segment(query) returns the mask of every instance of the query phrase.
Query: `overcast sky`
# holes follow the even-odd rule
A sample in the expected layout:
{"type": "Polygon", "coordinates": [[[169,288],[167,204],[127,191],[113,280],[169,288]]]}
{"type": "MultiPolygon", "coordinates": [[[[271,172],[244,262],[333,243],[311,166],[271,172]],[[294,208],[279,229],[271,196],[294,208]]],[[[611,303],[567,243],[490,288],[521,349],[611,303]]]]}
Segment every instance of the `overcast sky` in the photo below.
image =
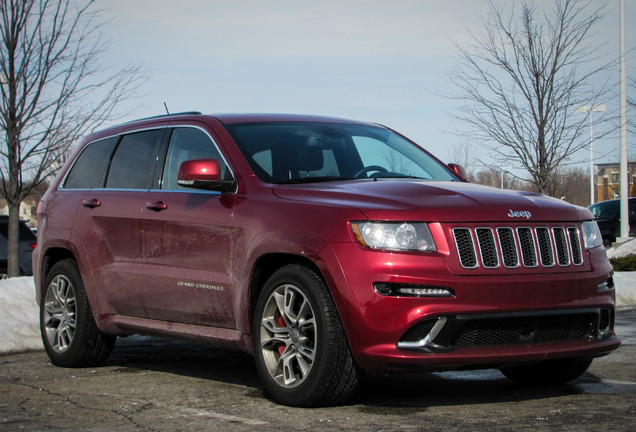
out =
{"type": "MultiPolygon", "coordinates": [[[[147,78],[133,104],[137,106],[129,119],[164,113],[164,101],[172,112],[196,110],[206,113],[229,112],[279,112],[328,115],[381,123],[398,130],[450,163],[451,148],[466,139],[452,133],[457,127],[452,117],[454,103],[440,96],[452,92],[445,75],[453,66],[456,52],[453,42],[460,43],[469,39],[468,29],[478,34],[481,30],[480,16],[487,12],[486,0],[442,1],[410,0],[334,0],[311,1],[297,0],[243,0],[239,1],[203,0],[110,0],[102,4],[104,19],[110,21],[104,28],[105,37],[113,41],[103,61],[116,66],[130,63],[141,66],[147,78]]],[[[608,17],[597,30],[608,55],[618,58],[618,0],[610,0],[608,17]]],[[[626,0],[627,49],[635,48],[636,16],[636,0],[626,0]]],[[[599,156],[619,146],[618,136],[596,144],[599,156]]],[[[635,62],[632,54],[627,71],[633,71],[635,62]]],[[[634,149],[635,137],[631,135],[630,148],[634,149]]]]}

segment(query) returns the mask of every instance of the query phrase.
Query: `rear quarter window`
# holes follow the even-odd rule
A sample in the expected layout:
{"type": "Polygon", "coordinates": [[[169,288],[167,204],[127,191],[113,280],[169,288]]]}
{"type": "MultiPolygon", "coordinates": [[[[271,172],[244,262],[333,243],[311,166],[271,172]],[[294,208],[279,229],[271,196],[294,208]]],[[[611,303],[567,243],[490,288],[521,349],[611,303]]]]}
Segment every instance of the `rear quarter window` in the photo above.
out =
{"type": "Polygon", "coordinates": [[[86,146],[77,159],[70,171],[64,183],[63,187],[69,189],[87,189],[103,187],[110,159],[118,139],[118,137],[114,137],[90,143],[86,146]]]}

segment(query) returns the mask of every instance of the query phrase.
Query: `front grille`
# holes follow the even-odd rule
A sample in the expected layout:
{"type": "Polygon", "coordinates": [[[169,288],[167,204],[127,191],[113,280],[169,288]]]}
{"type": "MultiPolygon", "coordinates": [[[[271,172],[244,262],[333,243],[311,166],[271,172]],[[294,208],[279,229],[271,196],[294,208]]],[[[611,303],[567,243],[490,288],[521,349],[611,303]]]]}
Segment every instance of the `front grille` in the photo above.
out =
{"type": "Polygon", "coordinates": [[[456,227],[452,229],[453,235],[461,266],[470,269],[481,267],[491,269],[504,267],[509,268],[557,267],[579,266],[583,264],[583,259],[579,229],[573,226],[567,227],[557,226],[521,227],[502,226],[498,227],[456,227]]]}

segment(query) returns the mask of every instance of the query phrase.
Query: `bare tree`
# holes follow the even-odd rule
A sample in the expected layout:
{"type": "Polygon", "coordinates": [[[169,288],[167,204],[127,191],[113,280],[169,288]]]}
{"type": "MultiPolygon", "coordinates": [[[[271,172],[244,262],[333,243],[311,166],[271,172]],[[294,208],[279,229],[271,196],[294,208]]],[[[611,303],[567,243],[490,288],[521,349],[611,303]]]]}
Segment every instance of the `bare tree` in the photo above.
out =
{"type": "MultiPolygon", "coordinates": [[[[454,98],[463,102],[458,118],[469,125],[471,140],[480,141],[499,165],[516,167],[525,170],[540,193],[555,194],[554,183],[550,181],[552,175],[564,161],[589,143],[585,138],[587,117],[575,113],[576,107],[601,103],[608,92],[607,85],[596,89],[592,84],[602,80],[602,73],[610,66],[598,57],[596,47],[591,44],[592,29],[604,17],[603,9],[595,6],[592,1],[555,0],[552,11],[540,12],[532,1],[515,4],[509,15],[491,2],[489,14],[484,20],[485,32],[483,37],[473,36],[473,44],[458,46],[459,62],[456,70],[450,74],[450,79],[460,91],[454,98]],[[520,14],[516,14],[515,6],[520,6],[520,14]]],[[[602,119],[595,118],[595,126],[602,119]]]]}
{"type": "Polygon", "coordinates": [[[18,249],[19,207],[26,196],[60,167],[60,159],[77,138],[101,124],[112,115],[116,105],[133,94],[140,80],[139,70],[130,66],[109,75],[98,65],[98,60],[105,48],[93,1],[55,0],[0,0],[0,80],[1,84],[0,117],[0,172],[1,176],[0,193],[7,201],[9,210],[8,251],[8,276],[19,276],[18,249]]]}

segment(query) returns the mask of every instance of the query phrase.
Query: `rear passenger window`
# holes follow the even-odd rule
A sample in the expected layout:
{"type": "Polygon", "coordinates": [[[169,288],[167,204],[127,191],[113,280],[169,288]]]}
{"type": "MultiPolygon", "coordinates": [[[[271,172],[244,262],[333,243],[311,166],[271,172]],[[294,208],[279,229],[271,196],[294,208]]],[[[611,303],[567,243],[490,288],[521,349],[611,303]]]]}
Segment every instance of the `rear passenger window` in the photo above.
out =
{"type": "Polygon", "coordinates": [[[178,173],[181,163],[185,161],[203,159],[215,159],[219,161],[221,169],[221,178],[227,180],[231,175],[221,155],[210,137],[205,133],[199,129],[183,127],[184,128],[175,128],[172,134],[164,168],[162,184],[161,189],[170,190],[187,190],[192,192],[192,188],[186,188],[178,185],[177,180],[178,173]]]}
{"type": "Polygon", "coordinates": [[[110,159],[118,139],[118,136],[98,141],[87,145],[71,169],[67,177],[63,187],[69,189],[86,189],[103,187],[110,159]]]}
{"type": "Polygon", "coordinates": [[[152,184],[157,157],[161,143],[161,139],[163,134],[163,130],[148,131],[124,135],[113,157],[109,171],[106,186],[107,188],[122,189],[150,189],[152,184]]]}

